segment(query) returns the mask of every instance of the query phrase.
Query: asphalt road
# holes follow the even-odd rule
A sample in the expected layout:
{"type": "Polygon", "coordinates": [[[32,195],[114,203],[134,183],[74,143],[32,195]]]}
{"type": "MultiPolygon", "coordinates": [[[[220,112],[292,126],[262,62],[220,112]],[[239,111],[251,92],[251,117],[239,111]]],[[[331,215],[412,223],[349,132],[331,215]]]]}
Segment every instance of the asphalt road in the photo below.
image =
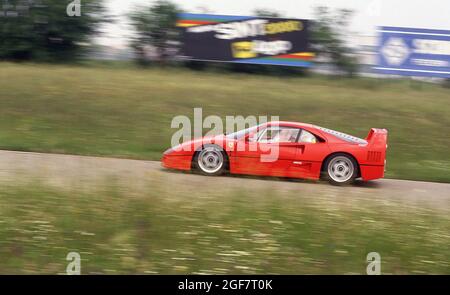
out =
{"type": "Polygon", "coordinates": [[[150,187],[155,184],[168,186],[173,190],[179,190],[185,192],[188,197],[195,197],[195,192],[199,191],[215,193],[221,190],[239,190],[243,188],[250,190],[275,190],[282,194],[284,192],[297,192],[299,197],[315,197],[344,202],[358,198],[376,199],[382,202],[392,202],[405,206],[424,206],[439,210],[450,211],[450,184],[384,179],[373,181],[367,183],[359,182],[354,185],[346,187],[338,187],[332,186],[325,182],[312,182],[280,179],[233,176],[209,177],[188,173],[169,171],[162,168],[160,162],[123,159],[35,153],[8,151],[0,151],[0,185],[19,185],[36,181],[63,189],[71,189],[75,186],[79,189],[91,190],[99,187],[111,180],[131,192],[150,187]]]}

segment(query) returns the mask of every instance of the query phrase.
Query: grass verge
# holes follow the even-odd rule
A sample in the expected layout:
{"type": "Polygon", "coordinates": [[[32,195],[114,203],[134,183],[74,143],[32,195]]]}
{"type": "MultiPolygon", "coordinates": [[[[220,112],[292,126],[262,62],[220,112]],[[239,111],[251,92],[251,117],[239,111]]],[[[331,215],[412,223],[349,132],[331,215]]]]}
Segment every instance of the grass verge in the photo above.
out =
{"type": "Polygon", "coordinates": [[[389,128],[388,177],[404,179],[450,182],[450,161],[447,156],[450,145],[450,91],[440,86],[401,80],[396,81],[369,79],[334,79],[323,77],[294,78],[225,73],[197,72],[181,69],[139,69],[128,65],[123,68],[116,66],[83,67],[79,66],[0,63],[0,148],[14,150],[108,156],[158,160],[165,149],[169,147],[171,137],[175,130],[169,127],[174,116],[185,115],[193,117],[193,107],[202,107],[204,116],[217,115],[223,118],[228,115],[256,115],[279,116],[283,120],[307,122],[335,129],[364,138],[371,127],[389,128]]]}

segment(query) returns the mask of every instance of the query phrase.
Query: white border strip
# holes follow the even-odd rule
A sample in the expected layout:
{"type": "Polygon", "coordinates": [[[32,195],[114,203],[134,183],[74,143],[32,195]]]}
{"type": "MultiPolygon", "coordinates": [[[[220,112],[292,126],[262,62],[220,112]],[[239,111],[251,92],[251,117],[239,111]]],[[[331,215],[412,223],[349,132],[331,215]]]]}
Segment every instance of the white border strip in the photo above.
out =
{"type": "Polygon", "coordinates": [[[393,70],[397,71],[414,72],[432,73],[445,74],[450,74],[450,72],[443,71],[439,71],[423,70],[406,69],[396,68],[378,67],[374,67],[374,69],[381,70],[393,70]]]}
{"type": "Polygon", "coordinates": [[[446,34],[432,33],[412,32],[402,31],[398,31],[382,30],[377,31],[380,32],[385,33],[402,34],[420,35],[437,36],[443,36],[450,37],[450,34],[446,34]]]}

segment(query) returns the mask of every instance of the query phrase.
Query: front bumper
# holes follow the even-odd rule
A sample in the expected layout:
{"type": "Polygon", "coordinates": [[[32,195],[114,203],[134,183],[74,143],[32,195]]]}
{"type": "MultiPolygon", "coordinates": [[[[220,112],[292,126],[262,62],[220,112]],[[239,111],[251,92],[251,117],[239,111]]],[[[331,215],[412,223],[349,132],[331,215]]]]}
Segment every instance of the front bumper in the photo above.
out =
{"type": "Polygon", "coordinates": [[[161,160],[161,164],[164,168],[182,170],[189,170],[191,169],[191,165],[192,157],[189,155],[176,155],[164,154],[161,160]]]}

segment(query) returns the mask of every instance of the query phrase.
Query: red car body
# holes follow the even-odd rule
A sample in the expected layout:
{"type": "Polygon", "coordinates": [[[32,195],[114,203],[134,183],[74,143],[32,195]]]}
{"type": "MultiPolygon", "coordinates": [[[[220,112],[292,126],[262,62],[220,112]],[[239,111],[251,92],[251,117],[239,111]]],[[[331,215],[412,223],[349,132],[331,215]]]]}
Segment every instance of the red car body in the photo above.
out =
{"type": "Polygon", "coordinates": [[[250,134],[238,138],[222,135],[211,137],[205,137],[186,142],[177,147],[167,150],[162,157],[162,164],[164,168],[183,170],[192,170],[194,155],[206,144],[219,146],[226,154],[228,158],[228,169],[231,174],[241,174],[308,179],[319,180],[326,159],[338,153],[345,154],[353,157],[358,166],[358,175],[362,180],[367,181],[384,177],[388,130],[372,128],[365,140],[341,133],[309,124],[290,122],[270,122],[258,126],[256,132],[265,128],[276,125],[281,127],[296,128],[307,131],[316,136],[318,140],[316,143],[296,142],[279,143],[279,154],[277,160],[270,162],[261,162],[262,147],[271,143],[257,143],[258,147],[256,150],[242,149],[237,148],[238,144],[249,145],[248,139],[250,134]]]}

